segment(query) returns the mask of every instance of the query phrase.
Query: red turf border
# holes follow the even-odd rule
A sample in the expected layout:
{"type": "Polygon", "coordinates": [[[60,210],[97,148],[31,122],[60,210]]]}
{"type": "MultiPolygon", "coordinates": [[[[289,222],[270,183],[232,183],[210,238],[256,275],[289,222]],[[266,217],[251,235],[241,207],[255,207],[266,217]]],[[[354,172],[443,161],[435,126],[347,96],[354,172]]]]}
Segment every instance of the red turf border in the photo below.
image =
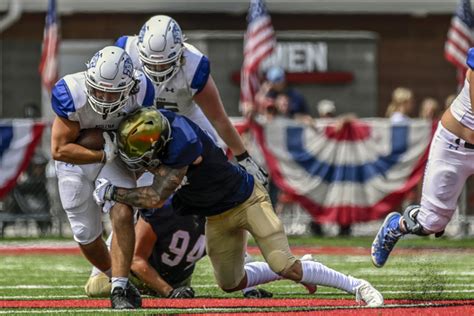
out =
{"type": "MultiPolygon", "coordinates": [[[[143,299],[143,308],[209,308],[242,307],[341,307],[358,307],[354,300],[350,299],[306,299],[302,298],[292,299],[268,299],[218,298],[200,298],[196,299],[143,299]]],[[[110,301],[107,299],[69,299],[65,300],[0,300],[0,308],[105,308],[110,307],[110,301]]],[[[474,311],[474,300],[451,300],[429,301],[395,300],[387,300],[384,304],[405,304],[403,305],[416,304],[430,304],[433,306],[460,305],[466,306],[471,304],[474,311]]]]}

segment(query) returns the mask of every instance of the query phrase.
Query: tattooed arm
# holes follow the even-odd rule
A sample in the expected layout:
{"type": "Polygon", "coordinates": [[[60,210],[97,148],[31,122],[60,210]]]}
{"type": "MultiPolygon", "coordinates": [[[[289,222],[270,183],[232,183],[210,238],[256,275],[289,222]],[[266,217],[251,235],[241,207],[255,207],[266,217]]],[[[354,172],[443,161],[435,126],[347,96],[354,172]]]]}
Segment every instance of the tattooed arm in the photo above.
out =
{"type": "Polygon", "coordinates": [[[146,187],[140,187],[132,189],[120,188],[116,188],[113,198],[115,201],[142,208],[159,208],[163,206],[165,202],[180,185],[187,171],[188,166],[178,169],[174,169],[164,165],[160,165],[159,167],[148,170],[155,175],[153,185],[146,187]]]}

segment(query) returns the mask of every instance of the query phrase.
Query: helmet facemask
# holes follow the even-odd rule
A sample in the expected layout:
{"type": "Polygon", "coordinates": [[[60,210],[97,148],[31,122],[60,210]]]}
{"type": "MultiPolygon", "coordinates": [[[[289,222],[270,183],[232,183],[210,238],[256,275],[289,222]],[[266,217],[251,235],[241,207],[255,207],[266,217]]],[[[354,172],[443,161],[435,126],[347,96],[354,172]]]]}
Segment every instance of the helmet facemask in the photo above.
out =
{"type": "Polygon", "coordinates": [[[146,76],[156,85],[164,84],[172,78],[179,70],[181,63],[182,53],[185,47],[181,47],[177,56],[167,61],[158,61],[155,59],[146,57],[143,53],[139,50],[140,59],[143,65],[143,70],[146,76]]]}
{"type": "Polygon", "coordinates": [[[129,82],[128,84],[122,87],[115,88],[107,87],[103,84],[101,85],[94,82],[88,77],[86,80],[86,91],[88,98],[88,100],[93,110],[97,113],[104,116],[112,114],[118,111],[126,105],[130,96],[130,93],[134,85],[134,81],[129,82]]]}
{"type": "Polygon", "coordinates": [[[97,113],[105,117],[118,111],[125,106],[136,83],[134,76],[134,70],[132,61],[128,54],[121,48],[113,46],[107,46],[94,55],[87,65],[87,71],[85,72],[86,82],[86,93],[92,109],[97,113]]]}

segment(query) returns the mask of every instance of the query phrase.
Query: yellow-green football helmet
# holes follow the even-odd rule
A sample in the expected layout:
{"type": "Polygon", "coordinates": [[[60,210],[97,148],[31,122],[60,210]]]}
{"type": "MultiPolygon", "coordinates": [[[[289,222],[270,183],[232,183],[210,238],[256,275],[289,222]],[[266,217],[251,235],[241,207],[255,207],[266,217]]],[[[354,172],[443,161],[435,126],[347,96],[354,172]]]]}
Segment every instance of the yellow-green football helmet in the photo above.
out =
{"type": "Polygon", "coordinates": [[[153,108],[141,108],[128,116],[119,124],[118,131],[118,148],[120,157],[127,165],[132,170],[140,170],[144,168],[158,166],[160,161],[157,157],[171,138],[171,131],[169,121],[157,110],[153,108]]]}

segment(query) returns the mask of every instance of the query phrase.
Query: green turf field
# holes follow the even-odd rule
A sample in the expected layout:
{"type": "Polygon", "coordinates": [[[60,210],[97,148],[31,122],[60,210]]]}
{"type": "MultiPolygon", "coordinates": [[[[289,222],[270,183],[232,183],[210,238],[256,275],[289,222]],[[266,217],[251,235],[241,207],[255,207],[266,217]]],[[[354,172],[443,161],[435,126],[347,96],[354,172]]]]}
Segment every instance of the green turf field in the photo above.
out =
{"type": "MultiPolygon", "coordinates": [[[[360,251],[355,254],[331,255],[327,254],[313,255],[316,260],[343,273],[368,280],[381,291],[386,299],[411,299],[424,301],[446,299],[474,299],[474,245],[472,240],[433,240],[428,238],[402,240],[399,245],[402,252],[394,254],[384,268],[378,269],[372,266],[369,255],[370,238],[361,238],[341,239],[337,238],[323,239],[293,238],[289,244],[296,245],[335,247],[349,246],[360,251]],[[413,245],[417,248],[403,251],[413,245]],[[358,254],[365,251],[361,247],[366,249],[366,255],[358,254]],[[443,248],[433,250],[436,245],[443,248]]],[[[86,299],[83,289],[91,268],[83,257],[79,255],[0,255],[0,300],[75,299],[86,299]]],[[[227,294],[218,289],[214,282],[210,261],[206,258],[198,263],[193,279],[193,284],[197,297],[241,297],[240,293],[227,294]]],[[[284,281],[265,285],[264,288],[273,292],[275,298],[308,298],[304,288],[292,282],[284,281]]],[[[320,287],[314,297],[319,298],[352,298],[352,296],[331,288],[320,287]]],[[[138,314],[155,313],[173,313],[170,309],[164,310],[154,309],[146,311],[137,311],[138,314]]],[[[13,309],[0,309],[0,313],[13,313],[13,309]]],[[[74,315],[81,314],[92,315],[90,311],[79,311],[74,315]]],[[[3,240],[2,245],[9,244],[3,240]]],[[[24,310],[16,309],[17,313],[24,310]]],[[[262,258],[256,255],[256,259],[262,258]]]]}

